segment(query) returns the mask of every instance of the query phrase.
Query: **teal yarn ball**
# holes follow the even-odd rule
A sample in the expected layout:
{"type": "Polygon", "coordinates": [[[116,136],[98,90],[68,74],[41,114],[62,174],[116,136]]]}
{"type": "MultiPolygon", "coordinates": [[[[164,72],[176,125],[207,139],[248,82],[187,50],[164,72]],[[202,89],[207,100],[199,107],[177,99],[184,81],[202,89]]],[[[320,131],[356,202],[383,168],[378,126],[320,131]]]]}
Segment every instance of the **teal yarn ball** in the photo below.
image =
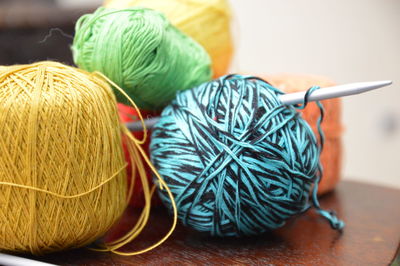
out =
{"type": "MultiPolygon", "coordinates": [[[[99,71],[109,78],[124,90],[135,102],[141,108],[151,110],[157,110],[162,108],[174,98],[177,91],[189,89],[211,79],[212,74],[210,57],[202,46],[170,24],[162,13],[141,7],[117,10],[100,7],[94,13],[82,16],[77,22],[75,35],[72,47],[74,62],[81,68],[90,72],[99,71]]],[[[115,90],[119,102],[127,103],[127,99],[115,90]]]]}
{"type": "MultiPolygon", "coordinates": [[[[278,97],[283,93],[261,79],[248,76],[230,75],[201,85],[191,90],[178,93],[176,99],[165,108],[159,121],[153,129],[151,145],[151,158],[158,171],[170,188],[175,198],[179,217],[182,223],[196,230],[216,236],[233,236],[254,235],[283,226],[288,219],[307,210],[310,206],[310,193],[313,189],[312,200],[314,206],[319,213],[331,222],[333,228],[340,229],[344,226],[343,222],[337,219],[334,213],[322,210],[316,197],[316,192],[321,171],[319,158],[320,147],[312,130],[293,106],[283,106],[278,97]]],[[[160,197],[165,205],[171,209],[171,203],[164,190],[159,190],[160,197]]]]}

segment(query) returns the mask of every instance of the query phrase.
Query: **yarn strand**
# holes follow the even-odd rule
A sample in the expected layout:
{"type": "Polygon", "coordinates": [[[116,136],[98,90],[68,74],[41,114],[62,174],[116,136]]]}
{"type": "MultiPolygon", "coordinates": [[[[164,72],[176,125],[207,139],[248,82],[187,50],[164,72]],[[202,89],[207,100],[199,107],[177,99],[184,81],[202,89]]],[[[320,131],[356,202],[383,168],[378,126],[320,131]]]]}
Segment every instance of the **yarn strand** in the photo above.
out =
{"type": "Polygon", "coordinates": [[[146,140],[147,136],[147,131],[142,114],[133,100],[115,83],[100,72],[94,72],[94,74],[99,76],[104,79],[123,95],[136,111],[143,126],[144,136],[142,140],[137,140],[125,125],[122,126],[123,132],[132,142],[128,142],[128,150],[130,154],[134,150],[134,154],[129,158],[137,158],[141,157],[150,168],[158,180],[160,189],[165,190],[172,204],[173,214],[173,219],[171,227],[164,237],[154,244],[142,250],[131,252],[122,252],[117,250],[133,240],[141,233],[148,221],[150,212],[151,205],[150,201],[155,189],[155,185],[149,193],[148,187],[148,183],[143,165],[140,160],[136,163],[140,163],[140,167],[138,167],[139,175],[141,178],[142,184],[146,184],[144,187],[145,206],[135,226],[130,231],[120,238],[110,243],[104,243],[102,247],[93,249],[93,250],[105,252],[109,251],[115,254],[126,256],[131,256],[145,253],[157,247],[166,241],[176,228],[178,218],[177,207],[172,193],[168,186],[150,161],[146,153],[141,146],[146,140]]]}
{"type": "MultiPolygon", "coordinates": [[[[321,162],[319,162],[318,169],[318,173],[315,180],[314,185],[312,192],[312,199],[313,205],[317,212],[324,218],[328,221],[333,229],[341,231],[344,227],[345,223],[337,217],[335,211],[331,210],[327,211],[327,210],[322,209],[319,203],[317,192],[318,192],[318,186],[323,176],[323,168],[321,162]]],[[[322,153],[325,141],[325,137],[324,133],[322,129],[322,124],[324,117],[324,109],[323,104],[319,101],[315,101],[320,111],[320,116],[317,122],[317,127],[319,138],[319,153],[322,153]]],[[[308,98],[313,91],[320,89],[318,86],[314,86],[308,89],[304,97],[304,101],[302,105],[297,105],[296,108],[301,110],[305,108],[309,102],[308,98]]]]}
{"type": "Polygon", "coordinates": [[[23,185],[10,182],[6,182],[0,181],[0,185],[3,185],[13,187],[21,188],[30,190],[43,193],[54,196],[55,197],[63,199],[72,199],[81,197],[89,194],[99,189],[119,175],[121,171],[125,169],[127,165],[126,163],[122,168],[120,168],[117,172],[107,179],[90,189],[84,192],[78,194],[70,195],[65,195],[36,187],[27,185],[23,185]]]}

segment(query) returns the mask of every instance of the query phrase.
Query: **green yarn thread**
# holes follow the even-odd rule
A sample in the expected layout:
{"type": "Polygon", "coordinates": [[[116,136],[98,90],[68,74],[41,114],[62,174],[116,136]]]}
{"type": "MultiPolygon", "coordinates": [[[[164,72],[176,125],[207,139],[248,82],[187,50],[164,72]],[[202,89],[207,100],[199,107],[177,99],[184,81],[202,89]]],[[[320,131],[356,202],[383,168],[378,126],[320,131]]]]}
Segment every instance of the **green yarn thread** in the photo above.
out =
{"type": "MultiPolygon", "coordinates": [[[[167,105],[174,98],[177,91],[189,89],[210,80],[212,75],[210,58],[206,51],[199,44],[170,24],[162,13],[144,8],[133,8],[117,10],[101,7],[92,14],[86,14],[77,21],[75,36],[72,47],[74,62],[81,68],[91,72],[96,71],[101,72],[122,88],[136,103],[140,108],[152,110],[160,109],[167,105]]],[[[119,92],[115,91],[117,98],[120,102],[126,103],[126,100],[119,92]]]]}

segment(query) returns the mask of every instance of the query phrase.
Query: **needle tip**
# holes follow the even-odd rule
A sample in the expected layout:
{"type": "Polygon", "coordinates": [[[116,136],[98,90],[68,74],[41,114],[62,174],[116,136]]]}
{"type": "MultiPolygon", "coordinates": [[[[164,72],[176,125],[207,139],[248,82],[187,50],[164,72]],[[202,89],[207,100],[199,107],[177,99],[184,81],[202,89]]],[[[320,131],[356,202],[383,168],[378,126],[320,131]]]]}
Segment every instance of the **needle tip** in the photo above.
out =
{"type": "MultiPolygon", "coordinates": [[[[388,86],[392,84],[393,82],[390,80],[385,80],[381,81],[376,81],[364,83],[366,87],[362,86],[359,88],[364,87],[365,89],[365,91],[372,90],[372,89],[376,89],[388,86]]],[[[363,90],[360,91],[363,92],[363,90]]]]}
{"type": "Polygon", "coordinates": [[[382,86],[388,86],[394,83],[390,80],[385,80],[387,81],[381,81],[382,86]]]}

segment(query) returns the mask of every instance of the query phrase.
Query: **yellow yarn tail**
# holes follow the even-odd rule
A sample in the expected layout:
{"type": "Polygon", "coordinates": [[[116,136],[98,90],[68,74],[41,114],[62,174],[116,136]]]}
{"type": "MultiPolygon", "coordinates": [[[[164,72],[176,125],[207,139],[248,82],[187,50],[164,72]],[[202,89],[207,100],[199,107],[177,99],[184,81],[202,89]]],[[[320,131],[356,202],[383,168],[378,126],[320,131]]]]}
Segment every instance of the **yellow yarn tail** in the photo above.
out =
{"type": "MultiPolygon", "coordinates": [[[[118,86],[116,84],[101,73],[95,71],[95,75],[97,75],[104,79],[117,89],[121,94],[125,96],[130,103],[135,109],[139,117],[143,127],[144,133],[143,139],[139,140],[135,138],[129,130],[122,124],[122,131],[129,139],[127,146],[130,156],[132,168],[132,176],[135,177],[137,173],[140,178],[143,188],[144,197],[145,201],[145,205],[140,215],[138,220],[131,230],[123,236],[118,239],[108,243],[104,243],[100,248],[92,248],[92,250],[107,252],[111,252],[119,255],[128,256],[141,254],[149,251],[155,248],[165,242],[173,232],[176,226],[178,217],[176,204],[175,203],[174,198],[168,186],[159,174],[149,159],[147,155],[141,146],[147,139],[147,129],[140,111],[132,99],[118,86]],[[165,189],[171,200],[173,209],[173,221],[170,229],[163,238],[154,244],[142,250],[130,252],[121,252],[119,249],[134,240],[142,232],[148,221],[150,215],[151,205],[151,198],[155,190],[155,185],[150,189],[145,169],[142,159],[150,168],[157,178],[161,189],[165,189]]],[[[127,202],[128,203],[133,190],[134,180],[132,180],[128,193],[127,202]]]]}

